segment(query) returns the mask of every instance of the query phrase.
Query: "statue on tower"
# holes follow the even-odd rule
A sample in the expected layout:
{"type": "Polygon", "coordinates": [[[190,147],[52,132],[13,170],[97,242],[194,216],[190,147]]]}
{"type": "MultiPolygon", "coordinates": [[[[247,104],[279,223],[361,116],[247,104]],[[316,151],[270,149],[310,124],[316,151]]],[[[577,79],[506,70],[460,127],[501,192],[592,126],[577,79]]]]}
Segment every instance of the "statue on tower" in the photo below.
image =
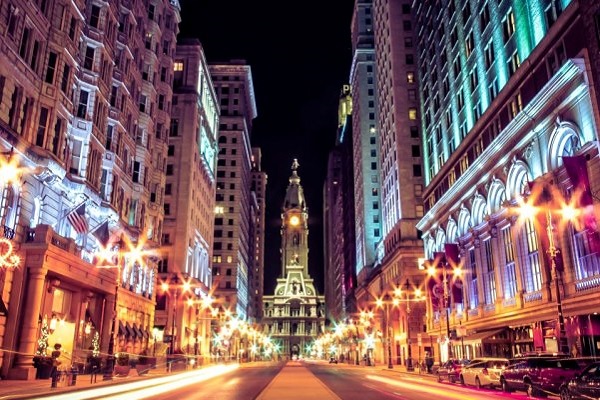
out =
{"type": "Polygon", "coordinates": [[[299,161],[295,158],[294,158],[291,169],[294,171],[296,171],[300,165],[298,162],[299,161]]]}

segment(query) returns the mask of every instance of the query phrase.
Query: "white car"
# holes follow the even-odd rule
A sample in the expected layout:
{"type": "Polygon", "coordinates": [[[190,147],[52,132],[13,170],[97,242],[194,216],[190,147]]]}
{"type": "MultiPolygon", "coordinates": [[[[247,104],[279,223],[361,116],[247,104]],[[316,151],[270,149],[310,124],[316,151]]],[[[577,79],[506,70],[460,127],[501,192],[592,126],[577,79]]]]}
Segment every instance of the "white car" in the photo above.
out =
{"type": "Polygon", "coordinates": [[[478,358],[462,368],[459,378],[460,383],[464,385],[470,385],[478,387],[476,388],[488,387],[493,388],[500,387],[500,372],[509,364],[509,360],[506,358],[478,358]]]}

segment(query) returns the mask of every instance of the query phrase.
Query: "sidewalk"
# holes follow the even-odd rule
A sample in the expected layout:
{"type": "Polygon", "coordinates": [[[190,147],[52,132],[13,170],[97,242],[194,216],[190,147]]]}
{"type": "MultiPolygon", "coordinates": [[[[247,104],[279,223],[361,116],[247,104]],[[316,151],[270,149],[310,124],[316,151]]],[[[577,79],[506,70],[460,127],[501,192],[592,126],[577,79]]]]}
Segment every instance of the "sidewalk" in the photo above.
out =
{"type": "Polygon", "coordinates": [[[52,382],[51,379],[41,379],[28,381],[22,380],[0,380],[0,400],[17,399],[34,399],[40,396],[45,395],[62,393],[107,385],[116,385],[144,379],[148,379],[166,375],[167,373],[164,367],[150,370],[147,375],[139,375],[133,368],[128,377],[114,377],[110,380],[103,380],[103,374],[97,374],[95,383],[92,380],[92,376],[88,374],[77,375],[75,385],[71,385],[68,376],[59,381],[56,388],[51,387],[52,382]]]}

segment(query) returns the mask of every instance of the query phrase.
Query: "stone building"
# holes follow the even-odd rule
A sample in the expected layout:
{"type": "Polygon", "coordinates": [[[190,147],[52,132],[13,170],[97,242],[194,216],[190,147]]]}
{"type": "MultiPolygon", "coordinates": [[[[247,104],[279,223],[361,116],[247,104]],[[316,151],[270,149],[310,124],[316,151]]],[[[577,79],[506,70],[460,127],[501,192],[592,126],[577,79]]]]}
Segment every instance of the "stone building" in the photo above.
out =
{"type": "Polygon", "coordinates": [[[306,356],[311,354],[307,348],[324,330],[325,313],[324,306],[324,296],[318,294],[308,270],[308,236],[309,232],[308,225],[309,214],[303,191],[297,171],[299,164],[294,160],[288,186],[282,208],[281,243],[281,274],[277,281],[274,294],[263,297],[263,306],[264,312],[263,321],[264,333],[281,345],[281,354],[286,357],[306,356]]]}
{"type": "Polygon", "coordinates": [[[163,221],[164,162],[166,158],[172,91],[173,57],[181,9],[177,0],[96,2],[83,0],[69,1],[58,0],[51,2],[8,1],[0,4],[0,54],[0,147],[2,160],[21,167],[19,177],[9,180],[3,171],[0,217],[6,246],[21,257],[16,269],[7,253],[0,270],[0,311],[0,347],[5,350],[0,356],[1,378],[32,379],[35,375],[31,357],[47,353],[45,346],[60,343],[74,366],[83,368],[90,349],[96,346],[103,358],[121,350],[135,355],[150,349],[153,343],[154,293],[157,260],[150,253],[160,246],[163,221]],[[114,251],[108,263],[98,257],[105,246],[114,251]]]}

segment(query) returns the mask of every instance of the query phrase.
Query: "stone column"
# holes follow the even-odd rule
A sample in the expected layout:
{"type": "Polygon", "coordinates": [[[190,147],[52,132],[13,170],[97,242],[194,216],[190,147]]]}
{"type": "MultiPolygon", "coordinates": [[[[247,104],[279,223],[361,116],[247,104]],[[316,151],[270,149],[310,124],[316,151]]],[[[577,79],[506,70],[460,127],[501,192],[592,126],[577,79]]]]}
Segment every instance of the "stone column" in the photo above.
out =
{"type": "MultiPolygon", "coordinates": [[[[110,340],[110,336],[112,333],[112,325],[114,313],[115,301],[115,295],[114,294],[110,295],[107,295],[105,300],[102,325],[103,328],[101,333],[100,344],[100,351],[104,354],[108,353],[109,342],[110,340]]],[[[117,342],[118,320],[115,329],[115,345],[117,342]]],[[[116,351],[116,345],[114,350],[116,351]]]]}
{"type": "Polygon", "coordinates": [[[25,297],[26,301],[25,307],[22,312],[22,319],[20,340],[18,346],[18,354],[13,367],[9,372],[9,379],[16,379],[27,380],[35,378],[35,368],[33,368],[33,356],[37,348],[37,340],[39,332],[39,319],[41,310],[42,300],[45,288],[45,279],[47,270],[43,268],[27,268],[28,276],[25,276],[29,283],[25,297]]]}

